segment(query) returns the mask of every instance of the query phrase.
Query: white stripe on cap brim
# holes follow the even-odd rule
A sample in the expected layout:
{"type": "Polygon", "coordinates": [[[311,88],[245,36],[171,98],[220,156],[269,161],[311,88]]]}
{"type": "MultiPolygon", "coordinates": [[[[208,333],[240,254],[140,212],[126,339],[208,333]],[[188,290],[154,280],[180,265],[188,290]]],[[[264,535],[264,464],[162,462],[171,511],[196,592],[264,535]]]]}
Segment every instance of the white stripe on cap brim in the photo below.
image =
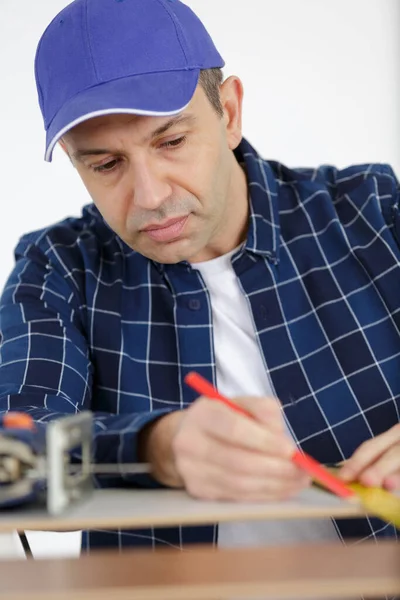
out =
{"type": "Polygon", "coordinates": [[[188,107],[190,102],[180,108],[172,111],[163,112],[151,111],[147,111],[140,109],[127,109],[117,108],[101,110],[85,114],[71,122],[61,129],[52,139],[45,153],[45,161],[51,162],[52,155],[54,148],[57,143],[63,136],[66,133],[74,127],[85,121],[96,117],[114,114],[132,114],[140,116],[149,116],[162,117],[173,116],[180,113],[188,107]]]}

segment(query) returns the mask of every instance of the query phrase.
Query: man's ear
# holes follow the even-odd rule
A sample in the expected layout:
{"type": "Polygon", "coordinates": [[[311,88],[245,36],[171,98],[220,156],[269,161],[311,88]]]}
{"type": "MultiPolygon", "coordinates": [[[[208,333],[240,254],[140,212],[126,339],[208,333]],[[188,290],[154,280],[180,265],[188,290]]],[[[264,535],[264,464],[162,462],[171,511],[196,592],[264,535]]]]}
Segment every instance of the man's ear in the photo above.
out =
{"type": "Polygon", "coordinates": [[[240,79],[235,76],[231,76],[221,85],[220,90],[221,101],[224,111],[227,137],[230,150],[234,150],[239,145],[242,139],[242,119],[243,89],[243,85],[240,79]]]}

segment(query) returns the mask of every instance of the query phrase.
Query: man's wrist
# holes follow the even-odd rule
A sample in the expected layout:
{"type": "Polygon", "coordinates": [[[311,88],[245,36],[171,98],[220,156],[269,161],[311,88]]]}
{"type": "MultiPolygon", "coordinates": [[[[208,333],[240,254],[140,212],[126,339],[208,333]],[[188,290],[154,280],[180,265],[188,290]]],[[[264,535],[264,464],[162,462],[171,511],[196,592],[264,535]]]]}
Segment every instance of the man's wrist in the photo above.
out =
{"type": "Polygon", "coordinates": [[[140,432],[138,440],[138,457],[141,462],[145,462],[150,464],[153,477],[165,486],[178,488],[183,487],[183,482],[176,469],[174,456],[172,446],[172,442],[183,416],[183,411],[176,411],[161,417],[155,421],[149,424],[140,432]]]}

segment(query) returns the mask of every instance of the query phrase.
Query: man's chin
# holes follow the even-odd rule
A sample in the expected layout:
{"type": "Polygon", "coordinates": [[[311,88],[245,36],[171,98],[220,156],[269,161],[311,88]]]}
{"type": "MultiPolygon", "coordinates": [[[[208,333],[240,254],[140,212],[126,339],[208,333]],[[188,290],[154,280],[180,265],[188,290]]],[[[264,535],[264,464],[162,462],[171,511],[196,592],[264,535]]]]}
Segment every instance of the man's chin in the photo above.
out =
{"type": "Polygon", "coordinates": [[[188,239],[180,239],[175,241],[158,245],[158,248],[149,248],[137,249],[138,252],[149,259],[162,264],[177,264],[185,261],[190,262],[190,258],[194,255],[195,252],[188,239]]]}

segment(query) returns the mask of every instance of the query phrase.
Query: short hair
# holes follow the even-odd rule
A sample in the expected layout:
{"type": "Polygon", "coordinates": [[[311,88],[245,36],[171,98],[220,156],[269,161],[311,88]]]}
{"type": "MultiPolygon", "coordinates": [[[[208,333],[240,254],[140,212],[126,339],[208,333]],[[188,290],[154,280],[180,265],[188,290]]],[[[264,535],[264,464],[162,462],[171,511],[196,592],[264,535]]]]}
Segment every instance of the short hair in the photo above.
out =
{"type": "Polygon", "coordinates": [[[220,87],[223,81],[223,73],[221,68],[211,68],[209,69],[201,70],[199,79],[199,83],[202,87],[207,97],[218,116],[222,118],[224,114],[224,112],[220,97],[220,87]]]}

